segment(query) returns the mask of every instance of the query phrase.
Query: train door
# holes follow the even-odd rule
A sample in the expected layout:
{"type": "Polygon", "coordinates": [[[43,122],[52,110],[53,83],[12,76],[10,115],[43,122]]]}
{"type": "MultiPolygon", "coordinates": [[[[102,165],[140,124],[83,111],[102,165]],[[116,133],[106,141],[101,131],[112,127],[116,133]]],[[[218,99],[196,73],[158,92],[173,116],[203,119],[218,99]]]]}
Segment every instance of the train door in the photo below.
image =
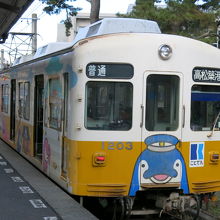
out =
{"type": "Polygon", "coordinates": [[[10,98],[11,102],[10,100],[11,105],[10,114],[10,140],[14,141],[15,139],[15,118],[16,102],[16,80],[14,79],[12,80],[11,81],[11,96],[10,98]]]}
{"type": "Polygon", "coordinates": [[[45,128],[44,147],[43,164],[43,168],[45,172],[49,175],[55,178],[60,178],[60,174],[65,180],[66,166],[66,145],[67,139],[63,136],[66,135],[66,124],[64,123],[64,119],[68,121],[67,118],[65,119],[66,115],[67,109],[64,105],[68,103],[66,99],[67,95],[66,87],[65,89],[63,88],[68,86],[68,78],[66,74],[62,75],[57,75],[49,77],[47,83],[47,90],[45,96],[46,97],[45,108],[46,109],[45,114],[47,115],[45,118],[45,124],[47,125],[45,128]]]}
{"type": "Polygon", "coordinates": [[[42,154],[43,136],[43,103],[44,85],[44,76],[42,75],[37,75],[39,76],[35,76],[35,88],[34,101],[35,99],[34,108],[34,153],[35,157],[41,160],[42,160],[42,154]]]}
{"type": "Polygon", "coordinates": [[[179,187],[180,185],[182,173],[182,169],[184,165],[178,148],[179,140],[181,140],[182,120],[182,77],[180,73],[158,72],[148,72],[144,74],[143,101],[142,108],[143,112],[142,135],[142,153],[140,157],[139,171],[140,173],[140,187],[147,188],[163,187],[166,182],[166,187],[179,187]]]}

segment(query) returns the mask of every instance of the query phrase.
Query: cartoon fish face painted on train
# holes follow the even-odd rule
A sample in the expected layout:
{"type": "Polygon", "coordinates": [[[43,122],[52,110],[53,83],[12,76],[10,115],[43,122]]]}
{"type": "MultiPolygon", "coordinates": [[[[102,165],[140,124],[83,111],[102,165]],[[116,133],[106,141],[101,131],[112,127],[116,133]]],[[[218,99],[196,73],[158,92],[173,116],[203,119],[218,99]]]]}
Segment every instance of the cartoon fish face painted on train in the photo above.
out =
{"type": "Polygon", "coordinates": [[[136,192],[141,189],[141,184],[147,184],[152,185],[173,183],[178,185],[179,183],[181,189],[183,189],[184,193],[188,193],[188,185],[185,164],[184,160],[180,152],[176,148],[176,144],[180,141],[175,137],[170,135],[166,135],[162,134],[163,135],[156,135],[150,136],[144,140],[146,145],[147,145],[147,149],[141,153],[135,165],[129,195],[134,196],[136,192]]]}

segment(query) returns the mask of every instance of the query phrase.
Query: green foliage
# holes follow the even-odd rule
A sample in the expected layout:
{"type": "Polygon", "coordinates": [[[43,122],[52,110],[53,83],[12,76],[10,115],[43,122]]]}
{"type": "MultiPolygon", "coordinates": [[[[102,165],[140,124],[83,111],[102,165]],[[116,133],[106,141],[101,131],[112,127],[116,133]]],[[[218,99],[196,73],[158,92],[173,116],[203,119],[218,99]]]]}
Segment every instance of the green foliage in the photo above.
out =
{"type": "Polygon", "coordinates": [[[73,2],[77,0],[40,0],[42,3],[48,5],[46,6],[45,6],[43,10],[48,14],[50,15],[55,14],[60,14],[64,9],[66,12],[66,19],[61,21],[62,22],[63,22],[66,28],[66,35],[69,36],[70,34],[70,29],[72,26],[72,24],[70,16],[72,16],[76,15],[79,10],[81,10],[81,8],[75,7],[67,3],[69,2],[73,2]]]}
{"type": "Polygon", "coordinates": [[[212,10],[219,10],[220,4],[219,0],[203,0],[204,4],[201,5],[201,8],[206,9],[212,8],[212,10]]]}
{"type": "Polygon", "coordinates": [[[130,17],[148,19],[157,21],[163,33],[174,34],[185,36],[201,40],[208,43],[212,43],[216,42],[216,28],[217,26],[215,21],[218,16],[220,16],[220,5],[219,0],[204,0],[201,4],[201,1],[197,0],[165,0],[166,7],[159,7],[154,4],[162,1],[156,0],[136,0],[136,5],[133,10],[130,14],[122,15],[118,15],[124,17],[130,17]]]}

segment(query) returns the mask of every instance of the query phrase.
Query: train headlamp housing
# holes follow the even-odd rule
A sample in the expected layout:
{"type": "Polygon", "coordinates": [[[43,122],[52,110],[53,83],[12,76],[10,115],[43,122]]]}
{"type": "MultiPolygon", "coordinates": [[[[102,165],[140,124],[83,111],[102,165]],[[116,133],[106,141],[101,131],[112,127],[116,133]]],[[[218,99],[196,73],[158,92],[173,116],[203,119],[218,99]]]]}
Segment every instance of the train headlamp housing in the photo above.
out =
{"type": "Polygon", "coordinates": [[[103,152],[97,152],[93,154],[93,166],[97,167],[101,167],[106,166],[106,154],[103,152]]]}
{"type": "Polygon", "coordinates": [[[172,55],[172,48],[168,45],[164,44],[160,46],[158,51],[160,58],[164,60],[168,60],[172,55]]]}

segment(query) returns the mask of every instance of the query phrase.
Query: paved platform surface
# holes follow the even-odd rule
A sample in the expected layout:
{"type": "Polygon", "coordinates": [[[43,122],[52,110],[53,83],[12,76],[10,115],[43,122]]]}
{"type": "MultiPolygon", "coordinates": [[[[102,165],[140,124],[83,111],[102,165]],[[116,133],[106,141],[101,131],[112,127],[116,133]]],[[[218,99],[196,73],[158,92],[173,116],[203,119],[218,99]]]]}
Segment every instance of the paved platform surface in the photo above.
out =
{"type": "Polygon", "coordinates": [[[23,219],[33,220],[93,220],[98,219],[85,209],[78,203],[55,184],[46,177],[31,164],[0,140],[0,220],[25,220],[23,219]]]}

